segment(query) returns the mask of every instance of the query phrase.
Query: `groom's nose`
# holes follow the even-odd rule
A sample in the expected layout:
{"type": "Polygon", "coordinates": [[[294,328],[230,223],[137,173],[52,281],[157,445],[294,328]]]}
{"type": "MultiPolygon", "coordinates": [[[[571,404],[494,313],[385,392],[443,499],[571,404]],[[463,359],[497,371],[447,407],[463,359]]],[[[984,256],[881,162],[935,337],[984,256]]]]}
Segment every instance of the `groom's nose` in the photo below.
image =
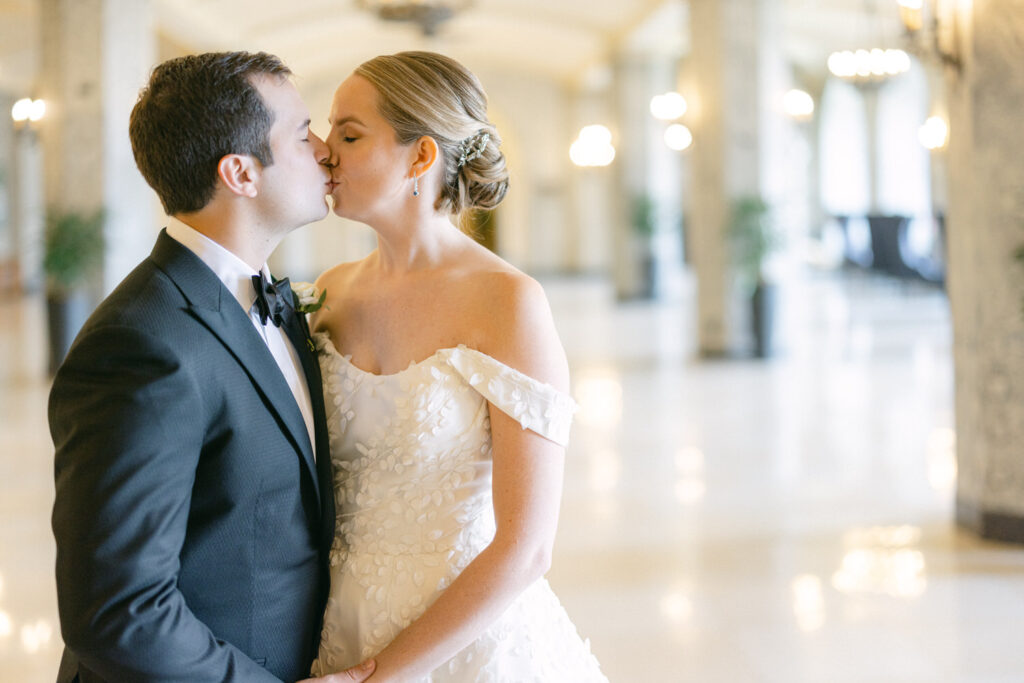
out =
{"type": "Polygon", "coordinates": [[[329,166],[330,151],[324,141],[316,135],[310,131],[308,136],[313,147],[315,157],[318,163],[329,166]]]}

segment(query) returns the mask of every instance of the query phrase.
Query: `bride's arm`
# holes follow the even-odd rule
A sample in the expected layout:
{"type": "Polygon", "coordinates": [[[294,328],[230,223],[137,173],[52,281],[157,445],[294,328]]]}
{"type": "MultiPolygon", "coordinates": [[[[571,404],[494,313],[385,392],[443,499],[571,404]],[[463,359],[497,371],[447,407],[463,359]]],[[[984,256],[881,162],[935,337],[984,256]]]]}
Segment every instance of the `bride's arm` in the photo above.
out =
{"type": "MultiPolygon", "coordinates": [[[[496,523],[496,537],[439,596],[435,603],[376,656],[377,668],[371,681],[405,681],[426,675],[471,643],[504,612],[516,596],[548,571],[557,524],[562,485],[564,448],[522,427],[519,423],[491,404],[489,408],[493,443],[493,499],[496,523]]],[[[496,287],[487,288],[490,304],[477,322],[484,333],[479,350],[541,381],[546,382],[563,391],[568,391],[568,367],[542,290],[536,282],[521,275],[502,275],[496,287]]]]}

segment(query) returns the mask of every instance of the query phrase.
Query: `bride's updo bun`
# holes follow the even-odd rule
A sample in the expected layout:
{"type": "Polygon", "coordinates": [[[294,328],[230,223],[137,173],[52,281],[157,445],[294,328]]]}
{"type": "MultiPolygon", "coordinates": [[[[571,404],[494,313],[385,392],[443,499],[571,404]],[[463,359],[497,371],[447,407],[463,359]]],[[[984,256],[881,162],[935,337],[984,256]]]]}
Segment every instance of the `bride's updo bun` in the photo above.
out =
{"type": "Polygon", "coordinates": [[[468,209],[491,209],[499,204],[507,192],[509,180],[504,156],[500,150],[501,139],[492,123],[488,120],[486,96],[477,78],[461,64],[441,54],[421,51],[409,51],[390,55],[379,56],[360,65],[354,73],[368,80],[378,92],[380,113],[394,129],[401,144],[410,144],[424,136],[432,137],[439,146],[444,167],[444,180],[436,208],[458,216],[468,209]]]}

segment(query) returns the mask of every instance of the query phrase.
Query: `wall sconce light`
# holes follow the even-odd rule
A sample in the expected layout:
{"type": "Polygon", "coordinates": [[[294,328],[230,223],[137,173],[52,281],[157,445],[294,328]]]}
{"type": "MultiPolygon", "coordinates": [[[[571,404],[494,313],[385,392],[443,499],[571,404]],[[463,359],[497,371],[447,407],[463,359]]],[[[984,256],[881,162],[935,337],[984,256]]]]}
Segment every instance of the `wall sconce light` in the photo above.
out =
{"type": "Polygon", "coordinates": [[[937,59],[941,64],[952,68],[958,72],[963,68],[960,52],[958,24],[954,13],[956,8],[946,8],[941,18],[937,0],[897,0],[904,29],[912,50],[921,57],[937,59]]]}
{"type": "Polygon", "coordinates": [[[785,93],[782,99],[783,109],[787,115],[795,120],[804,121],[810,119],[814,112],[815,108],[814,100],[810,94],[802,90],[796,89],[791,89],[785,93]]]}
{"type": "Polygon", "coordinates": [[[652,115],[659,120],[670,121],[680,118],[686,113],[688,107],[685,99],[679,92],[668,92],[661,95],[657,95],[652,98],[650,104],[650,110],[652,115]]]}
{"type": "Polygon", "coordinates": [[[667,146],[674,151],[682,151],[690,147],[693,141],[693,135],[689,128],[677,121],[686,114],[688,107],[686,99],[679,93],[674,91],[654,96],[650,102],[650,113],[658,120],[669,122],[675,122],[667,126],[663,134],[663,138],[667,146]]]}
{"type": "Polygon", "coordinates": [[[664,133],[664,141],[669,148],[676,151],[683,151],[690,147],[693,141],[693,136],[690,130],[683,124],[675,123],[668,126],[664,133]]]}
{"type": "Polygon", "coordinates": [[[948,139],[948,125],[944,119],[938,116],[933,116],[928,118],[918,131],[918,138],[921,144],[927,149],[933,151],[938,150],[946,146],[948,139]]]}
{"type": "Polygon", "coordinates": [[[46,108],[45,100],[39,99],[24,98],[15,102],[11,110],[11,116],[13,121],[17,124],[34,123],[39,121],[45,116],[46,108]]]}
{"type": "Polygon", "coordinates": [[[608,128],[602,125],[588,125],[581,129],[575,141],[571,144],[569,153],[571,161],[577,166],[586,167],[600,167],[607,166],[614,160],[615,150],[611,142],[612,136],[608,128]]]}
{"type": "Polygon", "coordinates": [[[900,15],[902,21],[905,29],[909,32],[913,32],[920,31],[923,27],[923,0],[898,0],[900,15]]]}

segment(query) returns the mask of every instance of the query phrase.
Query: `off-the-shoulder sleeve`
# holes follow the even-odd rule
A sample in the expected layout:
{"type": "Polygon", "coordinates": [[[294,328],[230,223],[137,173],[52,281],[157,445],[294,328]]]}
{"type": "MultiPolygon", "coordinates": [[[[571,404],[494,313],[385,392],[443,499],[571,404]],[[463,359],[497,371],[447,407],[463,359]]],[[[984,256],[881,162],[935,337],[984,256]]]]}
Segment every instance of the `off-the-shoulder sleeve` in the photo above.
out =
{"type": "Polygon", "coordinates": [[[532,378],[479,351],[461,345],[447,351],[447,361],[466,381],[474,389],[495,406],[518,421],[523,429],[529,429],[562,446],[567,445],[573,415],[577,406],[571,397],[552,386],[532,378]]]}

